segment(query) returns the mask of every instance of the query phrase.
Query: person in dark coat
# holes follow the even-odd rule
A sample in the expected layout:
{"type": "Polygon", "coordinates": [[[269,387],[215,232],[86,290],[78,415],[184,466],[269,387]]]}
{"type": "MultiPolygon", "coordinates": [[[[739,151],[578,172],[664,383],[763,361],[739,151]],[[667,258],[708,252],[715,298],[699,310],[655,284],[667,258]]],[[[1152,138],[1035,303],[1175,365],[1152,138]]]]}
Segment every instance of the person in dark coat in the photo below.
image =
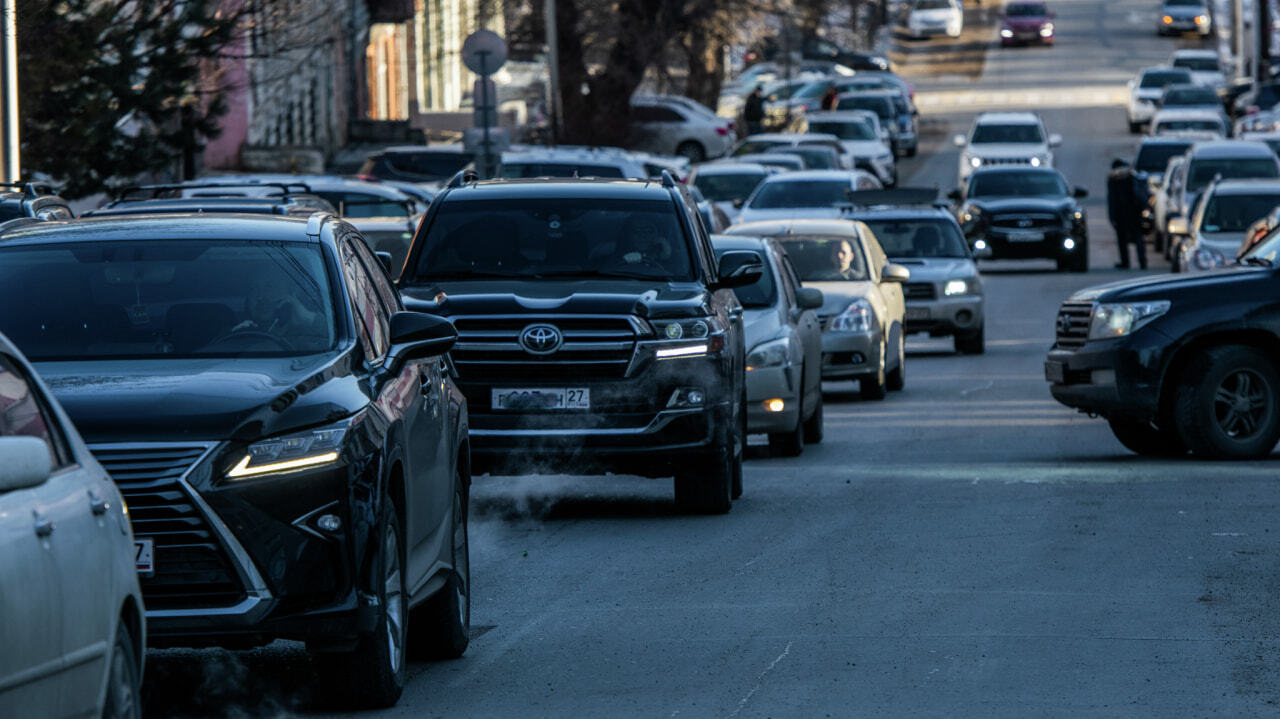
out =
{"type": "Polygon", "coordinates": [[[836,87],[833,85],[829,85],[821,99],[821,109],[825,111],[835,110],[838,104],[836,87]]]}
{"type": "Polygon", "coordinates": [[[1119,254],[1119,261],[1114,267],[1124,269],[1130,268],[1129,245],[1135,246],[1139,268],[1146,269],[1147,265],[1144,238],[1141,231],[1141,209],[1136,188],[1136,181],[1131,167],[1124,160],[1115,159],[1107,179],[1107,192],[1109,220],[1115,231],[1119,254]]]}
{"type": "Polygon", "coordinates": [[[747,127],[747,134],[758,134],[762,132],[764,115],[764,102],[762,94],[762,86],[757,85],[747,97],[744,104],[743,117],[747,127]]]}

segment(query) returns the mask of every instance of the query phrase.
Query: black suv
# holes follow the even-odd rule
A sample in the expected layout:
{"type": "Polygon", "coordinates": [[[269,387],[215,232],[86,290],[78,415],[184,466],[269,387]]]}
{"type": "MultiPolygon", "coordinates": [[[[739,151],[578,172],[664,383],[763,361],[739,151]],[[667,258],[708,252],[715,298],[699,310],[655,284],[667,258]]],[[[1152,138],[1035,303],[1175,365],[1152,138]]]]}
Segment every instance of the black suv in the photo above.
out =
{"type": "Polygon", "coordinates": [[[746,416],[742,309],[731,289],[756,282],[764,267],[756,252],[731,252],[717,260],[688,189],[665,174],[662,181],[542,179],[468,183],[457,177],[436,199],[418,230],[399,283],[408,307],[451,318],[461,336],[452,356],[469,405],[476,470],[495,473],[564,472],[583,474],[607,471],[650,476],[675,476],[676,503],[691,511],[725,512],[740,493],[746,416]]]}
{"type": "Polygon", "coordinates": [[[138,215],[48,222],[14,221],[0,229],[0,328],[29,356],[129,503],[152,646],[255,646],[281,637],[305,642],[334,697],[375,707],[394,704],[404,684],[406,647],[443,657],[461,656],[468,642],[470,576],[467,539],[468,455],[466,406],[440,359],[457,338],[452,326],[437,317],[404,311],[391,280],[352,226],[325,212],[303,219],[243,215],[138,215]]]}
{"type": "Polygon", "coordinates": [[[1267,456],[1280,438],[1280,377],[1276,371],[1280,351],[1280,270],[1271,266],[1280,252],[1280,236],[1272,236],[1245,256],[1246,266],[1190,276],[1166,276],[1112,283],[1078,291],[1062,305],[1057,316],[1057,338],[1044,367],[1053,397],[1067,406],[1106,417],[1118,441],[1139,454],[1161,456],[1196,455],[1209,458],[1243,459],[1267,456]]]}
{"type": "Polygon", "coordinates": [[[474,153],[457,144],[437,144],[439,145],[395,146],[371,153],[356,174],[362,179],[390,180],[422,183],[445,182],[476,159],[474,153]]]}
{"type": "Polygon", "coordinates": [[[307,185],[299,183],[184,182],[175,184],[128,187],[114,199],[101,207],[84,213],[84,217],[135,214],[163,214],[232,213],[280,215],[306,218],[318,211],[336,212],[334,206],[321,197],[311,192],[307,185]]]}
{"type": "Polygon", "coordinates": [[[27,182],[29,183],[0,183],[0,222],[21,218],[33,218],[43,220],[71,219],[75,216],[67,202],[61,197],[55,194],[50,186],[42,183],[27,182]]]}
{"type": "Polygon", "coordinates": [[[956,216],[976,256],[995,259],[1046,258],[1056,260],[1058,271],[1086,272],[1088,268],[1089,249],[1086,211],[1079,201],[1089,194],[1083,187],[1070,188],[1061,174],[1053,169],[1022,166],[1000,166],[976,168],[961,188],[951,191],[947,196],[957,204],[956,216]]]}

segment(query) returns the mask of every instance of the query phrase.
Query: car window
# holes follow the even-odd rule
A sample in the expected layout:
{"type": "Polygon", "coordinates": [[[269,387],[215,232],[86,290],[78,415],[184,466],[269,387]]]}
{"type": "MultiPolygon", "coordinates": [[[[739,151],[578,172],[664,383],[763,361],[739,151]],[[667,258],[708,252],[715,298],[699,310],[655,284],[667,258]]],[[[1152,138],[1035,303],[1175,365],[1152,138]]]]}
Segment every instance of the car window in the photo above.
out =
{"type": "Polygon", "coordinates": [[[866,261],[860,243],[856,237],[844,236],[789,235],[777,238],[791,259],[802,281],[865,281],[869,278],[866,261]]]}
{"type": "Polygon", "coordinates": [[[350,238],[339,243],[339,255],[343,270],[343,279],[350,295],[353,311],[363,342],[366,359],[372,363],[379,361],[387,352],[389,345],[389,333],[388,319],[379,301],[372,281],[362,264],[350,238]]]}
{"type": "Polygon", "coordinates": [[[839,98],[835,110],[855,110],[860,109],[873,111],[879,117],[886,120],[891,118],[896,114],[889,98],[881,96],[853,96],[839,98]]]}
{"type": "Polygon", "coordinates": [[[1067,196],[1068,192],[1064,181],[1056,172],[987,172],[972,174],[967,195],[971,197],[1003,196],[1024,197],[1040,196],[1051,197],[1067,196]]]}
{"type": "Polygon", "coordinates": [[[733,152],[732,155],[737,156],[749,154],[756,154],[766,152],[774,148],[794,144],[789,141],[775,140],[752,140],[748,139],[740,144],[733,152]]]}
{"type": "Polygon", "coordinates": [[[64,441],[57,431],[58,426],[55,418],[38,393],[33,382],[21,367],[7,356],[0,355],[0,437],[24,436],[37,438],[45,442],[49,449],[52,466],[59,467],[68,464],[72,456],[64,441]]]}
{"type": "Polygon", "coordinates": [[[1164,172],[1171,158],[1184,154],[1192,143],[1151,143],[1142,145],[1139,149],[1134,164],[1135,170],[1143,172],[1164,172]]]}
{"type": "Polygon", "coordinates": [[[848,202],[851,185],[847,180],[783,180],[763,183],[748,205],[754,209],[831,207],[839,203],[848,202]]]}
{"type": "Polygon", "coordinates": [[[1143,74],[1139,87],[1148,89],[1155,88],[1160,88],[1170,84],[1191,82],[1191,77],[1189,72],[1150,71],[1143,74]]]}
{"type": "Polygon", "coordinates": [[[810,121],[809,126],[809,131],[817,133],[831,134],[843,140],[874,140],[878,138],[874,130],[869,123],[853,120],[840,120],[836,121],[810,121]]]}
{"type": "Polygon", "coordinates": [[[1209,57],[1182,57],[1174,60],[1171,66],[1185,68],[1192,71],[1209,72],[1216,72],[1221,70],[1217,59],[1209,57]]]}
{"type": "Polygon", "coordinates": [[[1280,167],[1273,156],[1268,158],[1204,158],[1192,159],[1189,165],[1186,183],[1186,187],[1189,192],[1198,192],[1219,176],[1226,179],[1273,178],[1280,176],[1280,167]]]}
{"type": "Polygon", "coordinates": [[[909,258],[932,257],[965,258],[969,256],[964,240],[954,223],[940,219],[919,218],[915,219],[867,219],[863,220],[873,233],[887,255],[892,258],[909,258]]]}
{"type": "Polygon", "coordinates": [[[378,297],[387,315],[393,314],[402,308],[399,296],[381,263],[369,248],[366,243],[353,241],[354,248],[367,269],[378,297]]]}
{"type": "Polygon", "coordinates": [[[316,194],[333,205],[343,217],[358,218],[387,217],[408,217],[409,210],[404,201],[393,199],[370,193],[341,191],[317,191],[316,194]]]}
{"type": "Polygon", "coordinates": [[[804,158],[806,167],[812,169],[837,169],[838,160],[831,152],[803,146],[793,146],[775,149],[775,151],[787,154],[793,154],[804,158]]]}
{"type": "Polygon", "coordinates": [[[1034,3],[1011,3],[1006,5],[1005,12],[1007,16],[1014,17],[1043,17],[1047,16],[1047,8],[1044,4],[1034,3]]]}
{"type": "Polygon", "coordinates": [[[745,198],[768,176],[764,173],[718,173],[696,174],[694,179],[695,185],[702,193],[706,199],[717,202],[730,201],[741,198],[745,198]]]}
{"type": "Polygon", "coordinates": [[[872,278],[878,281],[883,268],[888,262],[887,256],[874,234],[863,232],[861,234],[864,245],[868,254],[869,264],[868,270],[872,278]]]}
{"type": "Polygon", "coordinates": [[[975,144],[994,143],[1032,143],[1039,144],[1045,141],[1039,125],[1028,123],[980,123],[975,128],[970,142],[975,144]]]}
{"type": "Polygon", "coordinates": [[[1162,99],[1162,104],[1168,106],[1209,105],[1218,106],[1220,101],[1215,91],[1208,88],[1178,88],[1174,89],[1167,89],[1162,99]]]}
{"type": "Polygon", "coordinates": [[[632,120],[636,122],[647,122],[680,123],[685,122],[685,118],[673,109],[664,106],[638,105],[632,107],[632,120]]]}
{"type": "Polygon", "coordinates": [[[1204,119],[1162,119],[1157,122],[1153,130],[1153,134],[1180,132],[1212,132],[1220,135],[1225,133],[1225,127],[1222,122],[1206,118],[1204,119]]]}
{"type": "Polygon", "coordinates": [[[1243,232],[1252,223],[1265,216],[1280,203],[1280,193],[1234,194],[1216,193],[1206,201],[1200,228],[1206,232],[1243,232]]]}
{"type": "Polygon", "coordinates": [[[545,177],[584,177],[623,178],[625,173],[617,166],[584,163],[573,163],[529,162],[527,163],[503,163],[500,172],[500,177],[509,179],[520,178],[545,177]]]}
{"type": "Polygon", "coordinates": [[[390,167],[399,172],[435,178],[450,177],[475,159],[471,152],[419,151],[410,153],[387,153],[384,158],[390,167]]]}

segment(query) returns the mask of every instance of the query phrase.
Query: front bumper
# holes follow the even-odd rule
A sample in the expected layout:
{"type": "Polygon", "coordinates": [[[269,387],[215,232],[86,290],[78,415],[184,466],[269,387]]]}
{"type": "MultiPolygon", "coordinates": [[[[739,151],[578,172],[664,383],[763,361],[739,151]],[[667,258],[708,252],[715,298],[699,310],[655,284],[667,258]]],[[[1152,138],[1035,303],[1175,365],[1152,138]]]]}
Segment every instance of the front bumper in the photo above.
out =
{"type": "Polygon", "coordinates": [[[746,373],[747,400],[747,424],[749,433],[770,433],[790,431],[795,428],[800,411],[799,402],[799,373],[795,367],[789,365],[781,367],[770,367],[754,369],[746,373]],[[766,411],[765,402],[771,399],[782,399],[785,407],[781,412],[766,411]]]}
{"type": "Polygon", "coordinates": [[[895,151],[899,154],[903,154],[917,148],[918,144],[918,134],[914,131],[899,131],[894,137],[894,145],[895,151]]]}
{"type": "Polygon", "coordinates": [[[1154,419],[1158,413],[1159,399],[1160,362],[1171,339],[1148,329],[1132,337],[1089,342],[1079,348],[1065,349],[1055,346],[1048,354],[1045,364],[1046,380],[1050,382],[1050,392],[1056,400],[1069,407],[1104,416],[1122,415],[1138,419],[1154,419]]]}
{"type": "Polygon", "coordinates": [[[882,360],[881,334],[878,329],[866,332],[824,332],[822,336],[822,379],[853,379],[878,375],[882,360]]]}
{"type": "Polygon", "coordinates": [[[1130,123],[1139,124],[1144,124],[1150,122],[1155,113],[1155,108],[1154,103],[1146,101],[1136,100],[1131,100],[1128,105],[1128,119],[1130,123]]]}
{"type": "Polygon", "coordinates": [[[1074,257],[1084,251],[1086,240],[1081,234],[1067,231],[1060,227],[1036,228],[1032,231],[1039,235],[1038,239],[1028,239],[1018,236],[1017,231],[993,227],[985,227],[968,233],[970,244],[981,238],[985,241],[990,252],[988,259],[1028,259],[1043,258],[1059,260],[1074,257]],[[1069,248],[1065,245],[1068,239],[1072,240],[1073,247],[1069,248]]]}
{"type": "Polygon", "coordinates": [[[975,331],[984,325],[984,299],[982,295],[967,294],[928,300],[907,300],[905,304],[904,323],[906,332],[910,334],[927,332],[932,336],[943,336],[975,331]]]}

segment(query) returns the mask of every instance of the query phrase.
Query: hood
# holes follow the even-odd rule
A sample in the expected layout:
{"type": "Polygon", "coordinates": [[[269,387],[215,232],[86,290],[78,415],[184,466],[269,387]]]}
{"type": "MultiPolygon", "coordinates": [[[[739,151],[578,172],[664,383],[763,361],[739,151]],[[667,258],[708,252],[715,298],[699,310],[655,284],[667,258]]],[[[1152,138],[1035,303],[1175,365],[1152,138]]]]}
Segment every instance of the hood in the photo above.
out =
{"type": "Polygon", "coordinates": [[[1049,17],[1040,16],[1032,17],[1025,16],[1014,18],[1007,18],[1004,22],[1005,26],[1011,29],[1018,30],[1037,30],[1043,25],[1049,21],[1049,17]]]}
{"type": "Polygon", "coordinates": [[[1074,205],[1074,200],[1066,198],[1011,197],[1007,198],[993,197],[970,198],[969,204],[981,207],[984,211],[992,213],[1009,212],[1044,212],[1061,213],[1074,205]]]}
{"type": "Polygon", "coordinates": [[[774,338],[777,334],[782,325],[779,313],[775,308],[756,308],[744,310],[745,347],[748,352],[761,342],[774,338]]]}
{"type": "Polygon", "coordinates": [[[952,279],[973,277],[977,275],[977,271],[973,261],[967,258],[900,258],[890,257],[889,261],[903,266],[910,269],[910,282],[934,282],[952,279]]]}
{"type": "Polygon", "coordinates": [[[1244,266],[1232,266],[1215,272],[1192,274],[1167,274],[1123,280],[1082,289],[1071,296],[1071,301],[1119,301],[1161,299],[1186,292],[1211,289],[1215,292],[1230,292],[1231,288],[1222,286],[1247,281],[1271,281],[1271,268],[1244,266]]]}
{"type": "Polygon", "coordinates": [[[1217,251],[1229,258],[1234,258],[1244,241],[1245,232],[1201,232],[1197,239],[1199,244],[1217,251]]]}
{"type": "Polygon", "coordinates": [[[804,281],[802,286],[817,289],[823,292],[824,298],[823,306],[818,310],[818,315],[825,316],[840,314],[853,300],[868,297],[874,289],[874,283],[867,281],[804,281]]]}
{"type": "Polygon", "coordinates": [[[1202,6],[1188,6],[1176,5],[1174,6],[1165,6],[1161,8],[1161,13],[1177,19],[1189,19],[1203,14],[1207,14],[1207,10],[1202,6]]]}
{"type": "Polygon", "coordinates": [[[84,362],[38,362],[38,370],[87,442],[144,441],[219,441],[233,438],[248,441],[343,419],[367,405],[369,400],[351,369],[351,353],[321,357],[242,359],[115,360],[84,362]]]}
{"type": "Polygon", "coordinates": [[[1043,155],[1049,152],[1047,144],[1041,143],[981,143],[977,144],[970,144],[966,149],[971,156],[998,158],[1003,157],[1028,157],[1034,155],[1043,155]]]}
{"type": "Polygon", "coordinates": [[[770,220],[806,219],[838,219],[843,215],[839,208],[831,207],[821,208],[793,208],[759,209],[744,208],[741,212],[737,221],[739,223],[770,220]]]}
{"type": "Polygon", "coordinates": [[[659,280],[601,279],[582,280],[566,279],[524,281],[513,279],[486,280],[472,281],[448,281],[403,287],[401,293],[407,308],[450,317],[487,314],[510,315],[551,313],[560,314],[634,314],[644,317],[669,317],[704,316],[710,313],[710,295],[702,285],[694,282],[671,282],[659,280]],[[440,292],[444,294],[443,301],[435,301],[440,292]]]}

